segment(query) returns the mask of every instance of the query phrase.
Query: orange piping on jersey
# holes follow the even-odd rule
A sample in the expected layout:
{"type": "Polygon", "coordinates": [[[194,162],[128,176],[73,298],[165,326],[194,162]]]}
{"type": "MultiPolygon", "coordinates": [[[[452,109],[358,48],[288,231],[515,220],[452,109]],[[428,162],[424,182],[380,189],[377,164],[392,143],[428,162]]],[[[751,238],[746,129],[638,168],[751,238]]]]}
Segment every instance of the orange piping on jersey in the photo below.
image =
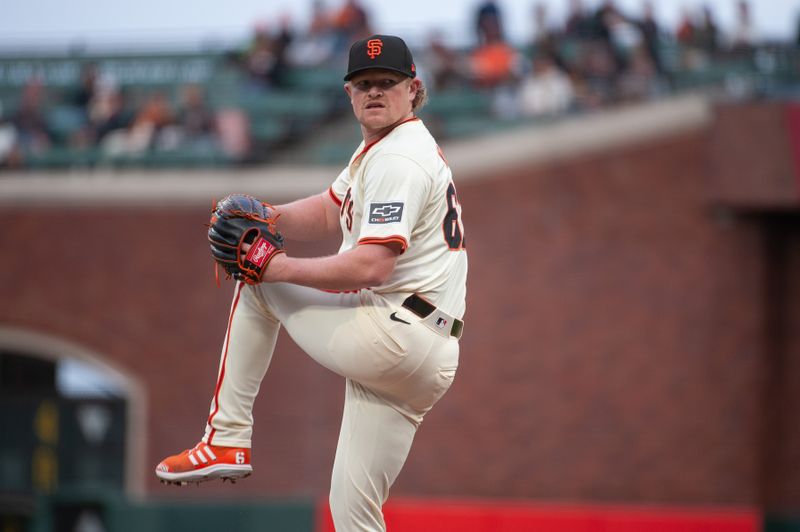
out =
{"type": "Polygon", "coordinates": [[[394,235],[387,237],[367,237],[360,239],[357,243],[357,245],[366,244],[373,244],[386,245],[392,243],[399,243],[401,246],[401,255],[408,248],[408,244],[406,239],[399,235],[394,235]]]}
{"type": "Polygon", "coordinates": [[[330,196],[337,206],[341,207],[343,201],[339,199],[333,190],[332,185],[328,190],[330,196]]]}
{"type": "Polygon", "coordinates": [[[356,294],[360,292],[360,290],[344,290],[324,289],[319,289],[319,290],[327,293],[338,294],[356,294]]]}
{"type": "Polygon", "coordinates": [[[400,122],[393,127],[383,135],[379,138],[366,145],[356,156],[353,160],[351,164],[359,160],[363,156],[376,144],[382,140],[397,127],[403,124],[410,122],[420,120],[415,116],[400,122]]]}
{"type": "Polygon", "coordinates": [[[207,444],[212,446],[212,441],[216,431],[212,424],[213,419],[216,415],[219,409],[219,395],[222,383],[224,379],[228,351],[230,343],[230,337],[233,317],[238,304],[242,289],[246,285],[243,283],[239,283],[235,298],[231,308],[229,319],[224,352],[220,372],[214,394],[214,402],[215,406],[214,410],[210,415],[208,419],[208,424],[211,428],[208,438],[207,444]]]}

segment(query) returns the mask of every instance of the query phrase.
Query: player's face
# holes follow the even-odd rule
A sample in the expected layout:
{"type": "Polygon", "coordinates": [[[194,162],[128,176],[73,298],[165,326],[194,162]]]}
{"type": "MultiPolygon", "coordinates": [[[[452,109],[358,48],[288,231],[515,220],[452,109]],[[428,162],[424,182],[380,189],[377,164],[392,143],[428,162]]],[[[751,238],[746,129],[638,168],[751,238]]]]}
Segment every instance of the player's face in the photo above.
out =
{"type": "Polygon", "coordinates": [[[406,118],[411,114],[413,101],[419,82],[401,74],[390,71],[377,69],[365,71],[356,75],[344,86],[350,98],[356,118],[367,131],[377,131],[390,126],[406,118]]]}

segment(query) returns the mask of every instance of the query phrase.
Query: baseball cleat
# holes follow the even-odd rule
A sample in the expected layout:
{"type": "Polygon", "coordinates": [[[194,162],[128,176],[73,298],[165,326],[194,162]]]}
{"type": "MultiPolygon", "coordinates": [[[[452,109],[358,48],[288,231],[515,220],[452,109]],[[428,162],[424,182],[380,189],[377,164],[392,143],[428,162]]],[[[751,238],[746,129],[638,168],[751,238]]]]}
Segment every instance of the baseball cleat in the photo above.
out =
{"type": "Polygon", "coordinates": [[[250,463],[250,449],[243,448],[212,446],[200,441],[194,448],[185,450],[179,454],[168,457],[157,465],[155,472],[162,483],[168,484],[183,485],[217,479],[230,480],[233,484],[237,479],[247,477],[253,472],[250,463]]]}

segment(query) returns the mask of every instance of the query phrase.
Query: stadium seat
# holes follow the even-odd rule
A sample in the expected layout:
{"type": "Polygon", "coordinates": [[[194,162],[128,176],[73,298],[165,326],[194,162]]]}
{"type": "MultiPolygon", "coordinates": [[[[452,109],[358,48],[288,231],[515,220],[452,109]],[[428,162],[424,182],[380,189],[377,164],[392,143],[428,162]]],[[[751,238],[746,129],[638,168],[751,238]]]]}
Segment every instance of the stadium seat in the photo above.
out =
{"type": "Polygon", "coordinates": [[[312,68],[307,67],[294,69],[287,72],[286,77],[287,84],[290,88],[308,93],[337,93],[342,90],[344,83],[340,69],[331,69],[326,67],[312,68]]]}
{"type": "Polygon", "coordinates": [[[260,142],[271,143],[281,140],[288,134],[288,129],[281,120],[266,116],[264,117],[251,117],[250,133],[252,138],[256,141],[260,142]]]}

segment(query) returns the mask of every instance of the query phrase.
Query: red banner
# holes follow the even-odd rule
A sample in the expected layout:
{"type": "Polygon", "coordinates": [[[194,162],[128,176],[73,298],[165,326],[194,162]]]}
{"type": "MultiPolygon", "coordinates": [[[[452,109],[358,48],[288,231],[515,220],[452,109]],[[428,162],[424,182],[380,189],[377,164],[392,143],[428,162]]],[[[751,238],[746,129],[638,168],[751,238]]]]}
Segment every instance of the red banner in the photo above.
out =
{"type": "MultiPolygon", "coordinates": [[[[392,499],[384,507],[384,514],[388,530],[392,532],[514,532],[535,531],[558,532],[761,532],[761,513],[753,509],[734,507],[672,507],[662,506],[551,504],[473,500],[432,500],[392,499]]],[[[335,532],[326,501],[322,501],[318,507],[317,532],[335,532]]]]}

